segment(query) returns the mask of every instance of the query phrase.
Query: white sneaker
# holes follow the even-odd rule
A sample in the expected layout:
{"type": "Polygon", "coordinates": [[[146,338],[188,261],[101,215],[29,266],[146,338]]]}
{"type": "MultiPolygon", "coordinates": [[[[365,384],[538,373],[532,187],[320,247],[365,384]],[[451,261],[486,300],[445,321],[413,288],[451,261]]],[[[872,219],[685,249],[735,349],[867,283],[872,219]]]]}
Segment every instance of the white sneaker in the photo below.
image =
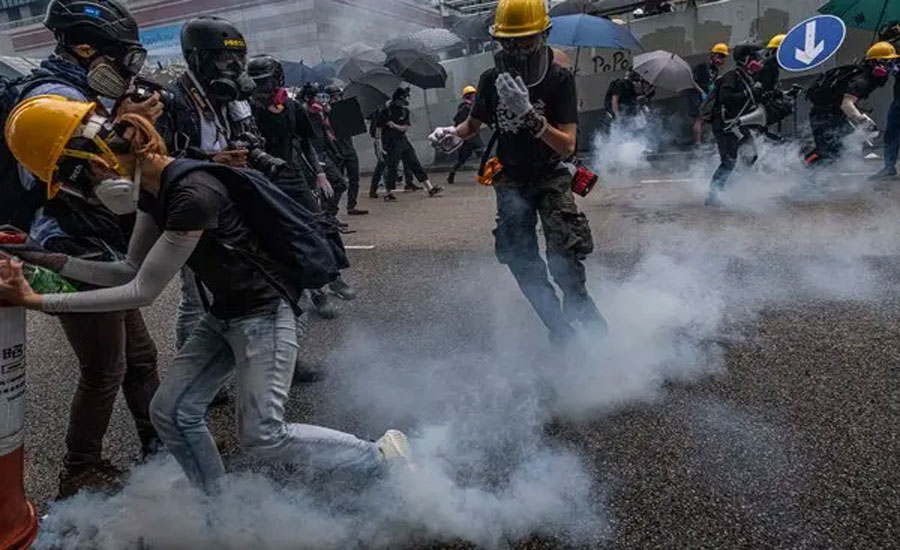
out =
{"type": "Polygon", "coordinates": [[[375,442],[376,445],[381,454],[382,458],[385,462],[402,462],[407,465],[411,465],[411,452],[407,436],[399,430],[391,429],[375,442]]]}

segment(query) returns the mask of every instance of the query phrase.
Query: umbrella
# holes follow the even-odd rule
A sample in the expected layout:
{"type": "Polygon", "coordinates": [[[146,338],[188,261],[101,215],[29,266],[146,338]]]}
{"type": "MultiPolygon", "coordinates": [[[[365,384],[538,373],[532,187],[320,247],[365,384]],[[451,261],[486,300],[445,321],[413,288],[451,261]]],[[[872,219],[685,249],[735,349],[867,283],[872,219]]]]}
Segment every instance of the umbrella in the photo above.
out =
{"type": "Polygon", "coordinates": [[[488,41],[492,39],[489,30],[493,17],[493,14],[478,14],[459,18],[451,27],[452,32],[458,36],[466,40],[477,41],[488,41]]]}
{"type": "Polygon", "coordinates": [[[648,82],[657,87],[674,91],[678,91],[695,88],[691,66],[676,54],[660,50],[634,56],[632,69],[648,82]]]}
{"type": "Polygon", "coordinates": [[[590,0],[567,0],[549,9],[549,17],[555,17],[567,15],[584,14],[596,15],[598,10],[596,3],[590,0]]]}
{"type": "Polygon", "coordinates": [[[357,42],[341,49],[347,58],[356,58],[361,59],[379,64],[383,63],[385,59],[385,54],[381,51],[361,42],[357,42]]]}
{"type": "Polygon", "coordinates": [[[447,73],[443,66],[432,55],[414,50],[398,50],[390,52],[384,65],[403,80],[423,89],[436,88],[442,88],[446,86],[447,73]]]}
{"type": "Polygon", "coordinates": [[[301,86],[305,83],[313,80],[311,77],[312,69],[302,62],[281,61],[284,72],[285,84],[292,87],[301,86]]]}
{"type": "Polygon", "coordinates": [[[381,67],[381,64],[353,57],[340,60],[335,63],[337,69],[336,76],[346,81],[351,81],[363,74],[375,68],[381,67]]]}
{"type": "Polygon", "coordinates": [[[396,50],[426,50],[427,48],[425,44],[419,40],[415,39],[410,36],[388,39],[382,48],[382,51],[386,54],[396,50]]]}
{"type": "Polygon", "coordinates": [[[900,3],[895,0],[832,0],[818,10],[822,13],[834,15],[840,17],[848,26],[858,28],[877,31],[883,23],[900,20],[900,3]]]}
{"type": "Polygon", "coordinates": [[[624,27],[604,18],[581,14],[582,15],[569,15],[552,18],[553,25],[551,29],[548,41],[550,44],[563,46],[609,48],[635,50],[642,50],[643,48],[638,40],[624,27]]]}
{"type": "Polygon", "coordinates": [[[309,82],[325,82],[335,77],[336,75],[336,69],[334,63],[322,61],[310,69],[309,78],[309,82]]]}
{"type": "Polygon", "coordinates": [[[363,115],[367,117],[384,106],[401,83],[401,78],[384,68],[378,68],[367,72],[349,84],[344,90],[344,96],[348,98],[355,97],[360,106],[363,115]]]}
{"type": "MultiPolygon", "coordinates": [[[[411,39],[422,43],[428,51],[433,51],[443,50],[463,42],[460,37],[447,29],[441,28],[425,28],[410,35],[411,39]]],[[[408,49],[418,49],[414,47],[408,49]]]]}

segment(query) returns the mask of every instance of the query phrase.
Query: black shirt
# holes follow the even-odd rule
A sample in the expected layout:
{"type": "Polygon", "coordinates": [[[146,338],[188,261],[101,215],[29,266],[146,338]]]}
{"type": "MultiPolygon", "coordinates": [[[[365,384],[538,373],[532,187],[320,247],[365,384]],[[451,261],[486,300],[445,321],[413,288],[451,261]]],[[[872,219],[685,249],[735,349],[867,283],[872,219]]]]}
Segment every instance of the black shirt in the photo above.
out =
{"type": "Polygon", "coordinates": [[[614,114],[612,107],[612,100],[613,96],[618,96],[618,105],[621,114],[629,116],[637,115],[638,110],[637,91],[635,85],[631,80],[623,79],[616,79],[610,84],[605,97],[605,108],[609,113],[614,114]]]}
{"type": "Polygon", "coordinates": [[[771,55],[764,60],[763,69],[754,75],[754,80],[760,83],[762,86],[763,91],[774,91],[779,81],[780,73],[780,69],[775,55],[771,55]]]}
{"type": "Polygon", "coordinates": [[[732,69],[719,78],[716,85],[716,103],[713,122],[714,127],[721,128],[735,118],[748,113],[753,102],[752,80],[746,73],[739,69],[732,69]]]}
{"type": "Polygon", "coordinates": [[[900,101],[900,74],[895,74],[894,79],[894,89],[893,87],[894,95],[894,101],[900,101]]]}
{"type": "Polygon", "coordinates": [[[265,258],[250,230],[245,224],[236,204],[231,199],[224,184],[215,177],[203,171],[190,172],[181,181],[172,181],[167,174],[171,173],[168,168],[163,173],[159,199],[144,193],[141,198],[140,209],[152,215],[161,231],[204,231],[203,235],[187,264],[197,275],[213,296],[211,313],[221,320],[270,313],[276,310],[281,297],[259,272],[236,252],[228,250],[223,245],[253,252],[256,256],[265,258]]]}
{"type": "Polygon", "coordinates": [[[855,97],[859,100],[865,100],[877,89],[887,84],[889,76],[881,77],[875,77],[866,66],[857,74],[845,82],[835,86],[832,91],[828,103],[813,106],[810,113],[817,113],[828,112],[836,114],[842,114],[841,106],[844,95],[851,95],[855,97]]]}
{"type": "Polygon", "coordinates": [[[405,133],[388,126],[388,122],[392,122],[398,125],[405,126],[410,125],[410,112],[408,108],[396,102],[391,102],[386,108],[379,111],[376,125],[382,132],[382,141],[385,143],[393,143],[405,137],[405,133]]]}
{"type": "MultiPolygon", "coordinates": [[[[518,173],[524,176],[551,172],[562,158],[541,140],[537,139],[510,117],[500,103],[495,84],[498,72],[494,67],[482,73],[478,87],[479,91],[471,113],[472,117],[486,124],[494,125],[499,133],[497,155],[505,170],[516,178],[518,173]]],[[[553,63],[542,81],[529,89],[531,102],[537,112],[545,117],[550,124],[557,127],[564,124],[578,124],[576,82],[571,71],[553,63]]]]}
{"type": "Polygon", "coordinates": [[[705,94],[709,94],[713,89],[719,73],[719,67],[710,61],[709,59],[696,65],[693,69],[693,77],[695,82],[705,94]]]}
{"type": "Polygon", "coordinates": [[[280,113],[274,113],[266,108],[254,107],[253,114],[259,131],[266,141],[265,148],[267,153],[288,162],[293,166],[297,166],[300,161],[295,153],[293,142],[294,137],[299,139],[312,140],[314,136],[312,125],[305,110],[295,100],[288,100],[283,109],[280,113]]]}

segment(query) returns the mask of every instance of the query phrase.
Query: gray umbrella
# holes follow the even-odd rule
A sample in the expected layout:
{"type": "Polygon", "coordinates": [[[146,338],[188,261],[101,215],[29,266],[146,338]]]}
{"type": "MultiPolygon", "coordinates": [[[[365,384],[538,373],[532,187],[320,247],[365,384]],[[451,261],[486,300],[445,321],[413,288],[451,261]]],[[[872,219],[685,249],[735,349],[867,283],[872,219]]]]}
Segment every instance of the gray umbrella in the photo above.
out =
{"type": "Polygon", "coordinates": [[[687,62],[674,53],[658,50],[634,56],[632,69],[646,81],[657,87],[674,91],[679,91],[694,88],[695,86],[691,67],[687,62]]]}

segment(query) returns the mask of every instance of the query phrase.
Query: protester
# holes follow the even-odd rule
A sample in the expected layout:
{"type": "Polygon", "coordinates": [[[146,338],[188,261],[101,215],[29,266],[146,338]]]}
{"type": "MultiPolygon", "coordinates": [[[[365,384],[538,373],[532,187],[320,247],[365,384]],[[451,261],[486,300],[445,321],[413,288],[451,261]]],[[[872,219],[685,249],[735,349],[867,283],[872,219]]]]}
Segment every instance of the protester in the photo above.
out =
{"type": "Polygon", "coordinates": [[[763,61],[763,68],[754,75],[754,80],[760,84],[762,92],[771,92],[777,89],[780,76],[780,68],[777,58],[777,52],[783,41],[786,36],[785,34],[777,34],[770,39],[765,49],[763,61]]]}
{"type": "Polygon", "coordinates": [[[224,473],[222,460],[204,418],[207,404],[232,375],[236,373],[238,437],[243,448],[263,459],[304,464],[325,471],[345,470],[373,476],[391,463],[409,459],[409,445],[403,433],[392,429],[374,443],[323,427],[286,423],[283,417],[296,357],[295,316],[291,303],[299,291],[281,276],[277,261],[259,243],[265,236],[253,233],[241,207],[233,201],[223,174],[240,174],[234,169],[209,163],[196,167],[196,161],[169,158],[161,137],[145,118],[125,114],[117,123],[96,113],[96,105],[43,95],[23,102],[11,113],[5,137],[17,159],[53,187],[88,189],[113,211],[137,210],[137,219],[126,259],[118,262],[93,262],[67,256],[53,259],[62,275],[120,286],[75,293],[35,295],[23,276],[22,265],[7,259],[0,268],[0,302],[54,314],[114,311],[150,306],[186,263],[211,292],[211,305],[169,368],[151,406],[153,424],[191,482],[209,492],[215,492],[224,473]],[[33,140],[43,133],[59,136],[61,140],[33,140]]]}
{"type": "MultiPolygon", "coordinates": [[[[248,73],[257,85],[251,100],[254,118],[258,130],[265,141],[266,150],[271,155],[288,162],[272,180],[292,198],[312,212],[322,212],[321,204],[304,176],[304,167],[313,174],[316,180],[315,188],[321,190],[332,187],[325,173],[326,163],[321,162],[315,146],[317,136],[306,109],[298,102],[288,96],[284,87],[284,71],[280,62],[268,54],[253,57],[248,64],[248,73]]],[[[325,290],[319,289],[310,293],[318,314],[324,318],[334,318],[338,313],[328,302],[325,290]]],[[[340,277],[328,285],[328,289],[343,300],[351,300],[356,298],[356,291],[340,277]]]]}
{"type": "MultiPolygon", "coordinates": [[[[884,167],[871,178],[878,180],[888,180],[897,178],[897,162],[900,155],[900,65],[894,62],[893,67],[894,81],[893,100],[890,106],[884,133],[884,147],[883,151],[884,167]]],[[[894,21],[884,25],[880,33],[880,40],[891,43],[896,48],[900,41],[900,21],[894,21]]]]}
{"type": "MultiPolygon", "coordinates": [[[[357,208],[358,204],[360,172],[358,155],[354,145],[352,137],[345,136],[336,138],[336,145],[340,162],[338,166],[342,175],[347,179],[347,214],[351,216],[357,216],[369,214],[367,210],[357,208]]],[[[329,95],[329,107],[343,100],[343,92],[340,86],[332,84],[325,87],[324,91],[329,95]]]]}
{"type": "MultiPolygon", "coordinates": [[[[751,123],[750,118],[760,107],[754,86],[753,76],[763,69],[763,62],[758,45],[745,44],[734,47],[734,57],[736,68],[729,71],[719,78],[713,91],[714,96],[712,110],[713,115],[712,124],[720,158],[720,164],[713,176],[706,202],[707,206],[721,206],[720,194],[737,162],[739,149],[744,142],[750,139],[748,127],[751,123]]],[[[760,122],[765,126],[764,114],[760,122]]]]}
{"type": "Polygon", "coordinates": [[[877,132],[877,125],[868,115],[860,111],[857,105],[859,101],[867,99],[875,90],[887,84],[891,70],[891,66],[899,57],[894,46],[887,42],[878,42],[869,48],[863,61],[857,64],[841,66],[830,70],[819,77],[807,91],[807,98],[811,104],[809,119],[816,147],[806,158],[807,165],[815,165],[832,162],[840,157],[844,147],[843,140],[857,129],[870,133],[877,132]]]}
{"type": "MultiPolygon", "coordinates": [[[[160,445],[149,418],[149,402],[159,384],[156,347],[137,308],[105,313],[64,313],[57,316],[80,363],[79,378],[71,406],[63,468],[59,477],[58,498],[72,496],[84,487],[98,490],[118,487],[122,472],[102,458],[102,444],[120,387],[136,425],[143,456],[149,455],[160,445]]],[[[23,99],[43,94],[53,94],[77,100],[97,102],[97,111],[109,116],[137,112],[151,119],[159,116],[163,108],[158,95],[138,104],[125,96],[132,79],[142,67],[147,53],[140,44],[137,23],[126,7],[117,0],[52,0],[48,6],[43,24],[55,35],[55,50],[28,79],[21,90],[23,99]]],[[[48,251],[105,261],[119,260],[127,249],[129,220],[86,198],[78,189],[53,195],[34,216],[30,237],[48,251]]],[[[25,166],[19,170],[18,184],[47,197],[46,187],[39,184],[25,166]]],[[[36,141],[46,141],[49,133],[34,134],[36,141]]],[[[91,288],[87,285],[75,283],[76,288],[91,288]]]]}
{"type": "Polygon", "coordinates": [[[563,345],[573,334],[573,322],[578,321],[605,334],[606,324],[587,291],[584,259],[593,249],[593,240],[586,215],[578,212],[572,193],[572,177],[564,161],[575,153],[577,128],[577,95],[573,73],[555,63],[547,39],[551,23],[543,0],[499,0],[491,33],[502,48],[495,56],[495,66],[481,74],[476,100],[468,119],[458,126],[437,128],[428,138],[435,143],[475,137],[483,124],[496,125],[498,154],[502,169],[492,182],[498,200],[496,251],[499,261],[508,266],[528,299],[550,332],[551,341],[563,345]],[[545,235],[550,273],[563,292],[562,309],[554,288],[547,278],[547,267],[539,253],[536,224],[539,217],[545,235]]]}
{"type": "Polygon", "coordinates": [[[636,117],[640,111],[652,98],[655,93],[654,87],[640,76],[636,71],[628,70],[623,78],[613,80],[607,90],[604,103],[606,111],[612,116],[613,120],[621,120],[636,117]]]}
{"type": "MultiPolygon", "coordinates": [[[[464,165],[474,153],[482,150],[485,147],[479,135],[477,135],[472,138],[463,142],[457,151],[457,158],[447,177],[447,184],[454,184],[456,172],[464,165]]],[[[467,119],[470,113],[478,90],[473,86],[469,85],[462,90],[462,100],[453,119],[454,125],[459,125],[467,119]]]]}
{"type": "MultiPolygon", "coordinates": [[[[436,196],[443,190],[442,186],[433,186],[417,157],[415,150],[406,135],[411,123],[408,106],[409,88],[399,88],[394,92],[390,104],[384,109],[380,111],[376,124],[376,152],[380,148],[379,156],[383,155],[385,159],[385,182],[386,194],[383,200],[394,203],[397,199],[393,192],[395,188],[398,174],[398,165],[402,161],[425,188],[430,197],[436,196]]],[[[406,181],[406,191],[416,191],[420,189],[410,180],[406,181]]]]}
{"type": "MultiPolygon", "coordinates": [[[[379,199],[378,190],[379,186],[383,185],[383,178],[385,170],[385,157],[383,148],[378,137],[378,125],[381,115],[382,109],[378,109],[368,120],[369,124],[369,134],[373,142],[373,147],[377,161],[371,177],[370,184],[369,198],[374,199],[379,199]]],[[[417,191],[422,190],[414,184],[409,185],[413,180],[413,176],[409,167],[404,163],[403,165],[402,176],[398,176],[398,181],[406,182],[405,190],[410,191],[417,191]]]]}
{"type": "Polygon", "coordinates": [[[687,91],[690,102],[690,115],[693,120],[693,131],[694,145],[698,146],[702,143],[704,131],[704,119],[700,113],[701,104],[712,92],[719,74],[719,68],[724,64],[725,60],[730,54],[729,47],[722,42],[711,47],[709,58],[693,67],[693,77],[697,88],[687,91]]]}

